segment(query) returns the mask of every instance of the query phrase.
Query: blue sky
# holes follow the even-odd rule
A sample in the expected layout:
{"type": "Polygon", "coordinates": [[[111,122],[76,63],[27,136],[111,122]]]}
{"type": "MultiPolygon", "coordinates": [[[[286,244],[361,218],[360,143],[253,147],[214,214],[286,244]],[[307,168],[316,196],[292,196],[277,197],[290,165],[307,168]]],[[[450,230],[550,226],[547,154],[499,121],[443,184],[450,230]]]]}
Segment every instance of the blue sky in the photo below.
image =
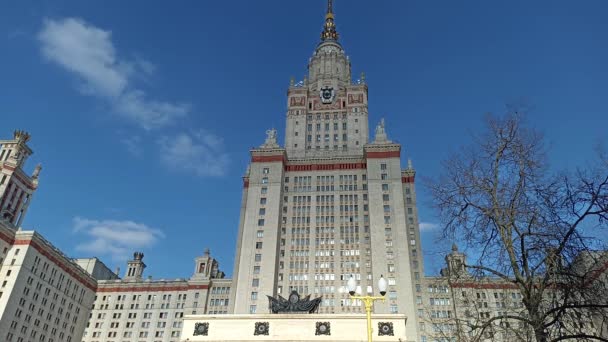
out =
{"type": "MultiPolygon", "coordinates": [[[[62,1],[44,2],[24,0],[0,5],[0,137],[8,137],[16,127],[32,133],[31,147],[36,151],[26,166],[30,172],[38,161],[43,164],[40,184],[24,226],[38,230],[72,257],[98,256],[112,268],[123,265],[134,249],[146,252],[147,273],[157,278],[189,277],[193,270],[193,258],[208,246],[229,275],[232,271],[243,175],[249,158],[248,149],[263,143],[265,129],[277,127],[282,142],[287,87],[291,76],[299,80],[305,75],[307,61],[320,37],[325,0],[291,1],[62,1]]],[[[350,56],[355,76],[364,71],[369,85],[371,126],[385,116],[389,137],[403,144],[403,158],[411,157],[420,179],[441,173],[440,161],[469,139],[469,133],[480,129],[484,112],[503,113],[506,103],[526,103],[530,106],[529,123],[544,132],[551,148],[550,159],[555,167],[575,168],[593,157],[592,146],[605,137],[608,120],[608,23],[605,19],[607,1],[388,1],[336,0],[334,7],[342,44],[350,56]]],[[[419,204],[428,274],[436,273],[441,265],[441,254],[449,249],[449,244],[435,244],[437,221],[425,190],[418,181],[419,204]]]]}

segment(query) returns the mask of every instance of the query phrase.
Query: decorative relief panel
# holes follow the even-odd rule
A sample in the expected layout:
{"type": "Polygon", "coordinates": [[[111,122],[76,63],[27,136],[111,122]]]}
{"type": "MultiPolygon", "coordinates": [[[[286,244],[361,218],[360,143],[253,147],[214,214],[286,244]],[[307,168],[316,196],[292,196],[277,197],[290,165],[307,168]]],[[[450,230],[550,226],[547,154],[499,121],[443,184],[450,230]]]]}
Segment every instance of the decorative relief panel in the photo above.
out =
{"type": "Polygon", "coordinates": [[[331,327],[330,322],[316,322],[316,326],[315,335],[331,335],[331,327]]]}
{"type": "Polygon", "coordinates": [[[201,323],[195,323],[195,326],[193,334],[195,336],[208,336],[209,324],[208,322],[205,322],[201,323]]]}
{"type": "Polygon", "coordinates": [[[306,97],[291,97],[290,100],[290,106],[300,106],[304,107],[306,103],[306,97]]]}
{"type": "Polygon", "coordinates": [[[269,322],[256,322],[255,325],[254,335],[269,335],[269,322]]]}
{"type": "Polygon", "coordinates": [[[378,325],[378,336],[394,336],[393,323],[391,322],[379,322],[378,325]]]}
{"type": "Polygon", "coordinates": [[[342,101],[341,99],[337,99],[337,100],[330,104],[324,104],[319,100],[315,100],[313,105],[313,109],[316,110],[329,110],[340,109],[341,107],[342,101]]]}
{"type": "Polygon", "coordinates": [[[354,104],[363,103],[364,98],[363,95],[364,94],[349,94],[348,97],[348,103],[350,104],[354,104]]]}

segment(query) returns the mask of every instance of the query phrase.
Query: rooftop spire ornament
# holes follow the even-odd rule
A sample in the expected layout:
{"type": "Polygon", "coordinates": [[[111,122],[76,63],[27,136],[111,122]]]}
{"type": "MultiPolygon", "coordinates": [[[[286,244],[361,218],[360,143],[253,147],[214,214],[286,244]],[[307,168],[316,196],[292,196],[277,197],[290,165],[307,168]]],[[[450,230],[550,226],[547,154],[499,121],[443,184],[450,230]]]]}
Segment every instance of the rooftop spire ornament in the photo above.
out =
{"type": "Polygon", "coordinates": [[[326,14],[324,28],[323,32],[321,34],[321,40],[324,41],[330,40],[337,41],[339,36],[336,30],[334,19],[333,8],[333,0],[328,0],[327,12],[326,14]]]}

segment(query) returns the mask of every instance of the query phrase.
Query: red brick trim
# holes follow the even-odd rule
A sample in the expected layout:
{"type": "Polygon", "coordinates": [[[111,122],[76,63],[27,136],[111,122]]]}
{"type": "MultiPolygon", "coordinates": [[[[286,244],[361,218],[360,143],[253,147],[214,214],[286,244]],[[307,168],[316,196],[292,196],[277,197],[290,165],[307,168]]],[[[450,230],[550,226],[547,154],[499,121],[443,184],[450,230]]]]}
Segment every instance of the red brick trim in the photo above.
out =
{"type": "Polygon", "coordinates": [[[22,183],[29,189],[33,191],[37,189],[37,187],[28,180],[22,177],[17,173],[12,174],[22,183]]]}
{"type": "Polygon", "coordinates": [[[416,176],[402,176],[402,183],[414,183],[415,177],[416,176]]]}
{"type": "Polygon", "coordinates": [[[608,270],[608,262],[605,262],[599,269],[592,271],[590,278],[592,278],[585,283],[589,284],[593,282],[599,278],[602,274],[608,270]]]}
{"type": "Polygon", "coordinates": [[[366,169],[367,165],[366,163],[337,163],[333,164],[303,164],[285,165],[285,171],[291,171],[289,172],[300,171],[319,171],[338,170],[361,169],[366,169]]]}
{"type": "Polygon", "coordinates": [[[266,156],[252,156],[252,161],[253,163],[258,162],[283,162],[284,160],[284,156],[282,155],[268,155],[266,156]]]}
{"type": "Polygon", "coordinates": [[[469,282],[466,282],[462,283],[452,283],[451,286],[453,288],[464,288],[485,289],[515,289],[519,288],[516,285],[512,284],[481,283],[469,282]]]}
{"type": "Polygon", "coordinates": [[[374,152],[370,151],[366,153],[366,157],[369,159],[388,158],[400,158],[400,151],[398,150],[396,151],[390,151],[374,152]]]}
{"type": "Polygon", "coordinates": [[[14,238],[11,237],[4,234],[0,232],[0,239],[4,240],[6,242],[11,245],[14,243],[14,238]]]}
{"type": "Polygon", "coordinates": [[[208,285],[182,285],[160,286],[147,286],[137,285],[125,287],[117,286],[105,287],[104,288],[102,284],[97,290],[97,292],[152,292],[175,291],[181,291],[194,290],[198,289],[203,290],[210,288],[208,285]]]}
{"type": "Polygon", "coordinates": [[[30,239],[16,239],[13,244],[16,245],[30,245],[40,253],[63,270],[82,284],[93,291],[97,290],[96,284],[91,282],[79,274],[70,267],[64,264],[65,263],[48,251],[42,246],[36,242],[30,239]]]}

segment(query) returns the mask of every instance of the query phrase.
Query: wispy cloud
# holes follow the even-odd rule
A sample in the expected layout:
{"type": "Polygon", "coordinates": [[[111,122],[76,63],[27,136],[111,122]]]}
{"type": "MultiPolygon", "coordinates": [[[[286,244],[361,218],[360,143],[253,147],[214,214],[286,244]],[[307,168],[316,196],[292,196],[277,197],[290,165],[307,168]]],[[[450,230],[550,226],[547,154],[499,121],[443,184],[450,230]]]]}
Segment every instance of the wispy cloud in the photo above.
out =
{"type": "Polygon", "coordinates": [[[159,140],[161,157],[162,163],[171,169],[192,172],[200,176],[221,176],[226,173],[229,162],[229,157],[223,150],[223,139],[204,131],[200,131],[194,134],[181,133],[175,136],[169,137],[164,137],[159,140]]]}
{"type": "Polygon", "coordinates": [[[144,224],[131,221],[101,220],[94,220],[78,217],[73,218],[73,231],[77,233],[86,235],[87,240],[76,245],[76,250],[88,253],[95,256],[103,256],[108,255],[114,260],[125,260],[133,250],[150,247],[165,236],[161,230],[150,227],[144,224]]]}
{"type": "Polygon", "coordinates": [[[142,139],[141,137],[137,135],[133,135],[122,139],[121,142],[125,145],[128,152],[133,156],[138,158],[142,157],[143,154],[142,139]]]}
{"type": "Polygon", "coordinates": [[[420,222],[419,225],[420,231],[423,232],[433,231],[439,228],[439,224],[428,222],[420,222]]]}
{"type": "Polygon", "coordinates": [[[66,18],[57,20],[48,19],[44,21],[42,30],[38,33],[38,37],[43,55],[50,61],[57,64],[78,77],[82,83],[80,89],[83,93],[101,98],[108,102],[115,112],[136,123],[147,130],[168,125],[178,118],[187,115],[190,105],[182,103],[175,103],[150,99],[145,92],[133,85],[133,79],[144,78],[155,71],[155,65],[142,58],[137,58],[132,61],[119,57],[111,38],[111,32],[98,28],[78,18],[66,18]]]}

